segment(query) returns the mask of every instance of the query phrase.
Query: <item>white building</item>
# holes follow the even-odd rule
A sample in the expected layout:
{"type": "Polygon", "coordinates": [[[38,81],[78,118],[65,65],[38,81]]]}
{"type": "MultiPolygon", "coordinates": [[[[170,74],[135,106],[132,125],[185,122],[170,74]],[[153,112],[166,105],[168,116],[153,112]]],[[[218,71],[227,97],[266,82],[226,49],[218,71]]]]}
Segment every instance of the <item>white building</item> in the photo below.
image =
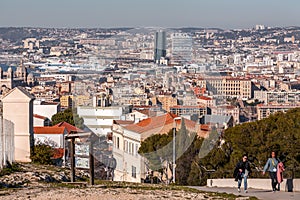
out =
{"type": "Polygon", "coordinates": [[[134,121],[136,123],[148,118],[150,116],[148,115],[147,115],[141,112],[134,110],[136,111],[131,112],[133,113],[128,113],[126,116],[126,120],[134,121]]]}
{"type": "Polygon", "coordinates": [[[84,119],[84,123],[91,131],[100,136],[101,135],[107,135],[107,133],[111,132],[111,129],[113,124],[113,120],[121,120],[125,119],[125,114],[129,113],[131,111],[129,107],[127,106],[118,106],[114,107],[78,107],[77,110],[77,114],[84,119]]]}
{"type": "Polygon", "coordinates": [[[113,155],[116,160],[117,165],[114,174],[114,181],[118,181],[135,182],[140,183],[142,179],[144,179],[146,174],[146,170],[144,158],[138,154],[138,150],[140,146],[141,142],[141,134],[136,132],[125,129],[119,124],[114,124],[112,129],[113,133],[113,155]]]}
{"type": "Polygon", "coordinates": [[[60,103],[48,102],[41,101],[35,100],[34,103],[33,110],[34,114],[40,115],[49,118],[47,119],[51,119],[53,115],[57,114],[60,110],[60,103]]]}
{"type": "MultiPolygon", "coordinates": [[[[147,173],[151,170],[157,170],[155,169],[149,169],[149,166],[147,166],[147,159],[137,153],[141,145],[142,141],[155,134],[165,134],[169,132],[174,126],[176,123],[176,130],[179,130],[181,127],[181,119],[175,119],[179,116],[169,113],[165,114],[165,115],[148,118],[138,123],[134,124],[129,124],[128,121],[119,122],[115,122],[112,127],[113,143],[113,156],[116,160],[117,165],[115,171],[114,181],[141,182],[146,178],[147,173]]],[[[187,129],[190,133],[194,133],[201,137],[203,136],[200,132],[199,126],[194,122],[185,118],[185,125],[187,129]]],[[[162,177],[163,182],[164,181],[172,176],[165,177],[167,178],[162,177]]]]}
{"type": "Polygon", "coordinates": [[[192,58],[193,42],[192,37],[185,33],[175,33],[171,35],[172,41],[172,59],[174,62],[187,63],[191,62],[192,58]]]}
{"type": "Polygon", "coordinates": [[[51,127],[34,127],[34,133],[35,143],[39,142],[44,143],[51,145],[53,145],[53,147],[60,148],[64,148],[65,146],[65,141],[64,136],[67,135],[67,129],[66,131],[65,127],[59,127],[53,126],[51,127]]]}

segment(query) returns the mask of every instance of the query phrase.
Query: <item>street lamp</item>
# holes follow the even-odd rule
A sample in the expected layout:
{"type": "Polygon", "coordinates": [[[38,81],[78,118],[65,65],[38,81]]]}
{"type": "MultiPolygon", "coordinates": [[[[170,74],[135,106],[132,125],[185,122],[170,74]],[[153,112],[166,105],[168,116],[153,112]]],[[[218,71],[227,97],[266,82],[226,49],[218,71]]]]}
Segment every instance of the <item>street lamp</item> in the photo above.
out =
{"type": "Polygon", "coordinates": [[[175,175],[176,159],[175,145],[176,139],[175,141],[176,131],[176,120],[181,120],[181,117],[176,117],[174,118],[173,119],[173,158],[172,173],[172,182],[175,183],[175,175]]]}

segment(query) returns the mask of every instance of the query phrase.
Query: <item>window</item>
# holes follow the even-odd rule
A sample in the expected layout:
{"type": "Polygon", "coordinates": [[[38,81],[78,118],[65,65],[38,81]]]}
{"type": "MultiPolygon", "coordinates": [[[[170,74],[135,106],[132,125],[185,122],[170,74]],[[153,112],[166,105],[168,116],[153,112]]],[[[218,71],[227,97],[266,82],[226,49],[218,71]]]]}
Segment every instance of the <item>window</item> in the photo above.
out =
{"type": "Polygon", "coordinates": [[[134,143],[131,143],[132,147],[130,148],[132,149],[131,154],[134,154],[134,143]]]}
{"type": "Polygon", "coordinates": [[[139,148],[137,143],[135,146],[136,149],[135,154],[137,157],[138,153],[139,148]]]}
{"type": "Polygon", "coordinates": [[[132,177],[135,178],[136,178],[136,167],[132,166],[132,177]]]}
{"type": "Polygon", "coordinates": [[[119,149],[120,148],[119,144],[120,140],[119,142],[119,137],[117,137],[117,148],[119,149]]]}
{"type": "Polygon", "coordinates": [[[128,153],[131,153],[132,151],[131,146],[131,142],[128,142],[128,147],[129,145],[128,149],[128,153]]]}
{"type": "Polygon", "coordinates": [[[127,141],[125,140],[124,144],[125,148],[124,151],[127,152],[128,150],[127,141]]]}

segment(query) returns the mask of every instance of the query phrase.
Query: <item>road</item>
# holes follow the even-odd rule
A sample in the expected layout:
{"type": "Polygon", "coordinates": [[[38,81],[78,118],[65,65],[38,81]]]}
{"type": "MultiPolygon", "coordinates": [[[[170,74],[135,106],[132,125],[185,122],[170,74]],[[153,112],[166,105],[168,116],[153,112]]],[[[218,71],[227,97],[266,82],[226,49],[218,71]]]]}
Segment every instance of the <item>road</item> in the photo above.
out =
{"type": "Polygon", "coordinates": [[[299,200],[300,198],[300,192],[290,192],[278,191],[274,193],[270,190],[262,190],[249,188],[248,191],[248,193],[244,193],[243,189],[240,193],[239,193],[236,188],[229,188],[209,187],[200,187],[194,186],[193,188],[203,191],[211,192],[226,193],[244,196],[254,196],[262,200],[299,200]]]}

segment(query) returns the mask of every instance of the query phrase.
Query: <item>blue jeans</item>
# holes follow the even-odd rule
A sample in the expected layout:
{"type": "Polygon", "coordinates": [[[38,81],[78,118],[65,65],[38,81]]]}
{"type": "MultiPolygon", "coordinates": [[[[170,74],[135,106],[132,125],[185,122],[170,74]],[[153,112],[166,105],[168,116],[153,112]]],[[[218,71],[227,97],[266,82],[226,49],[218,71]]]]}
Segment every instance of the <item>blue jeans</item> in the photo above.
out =
{"type": "Polygon", "coordinates": [[[242,180],[243,178],[244,180],[244,190],[247,190],[247,177],[249,177],[244,175],[246,174],[242,173],[241,175],[242,179],[239,179],[238,180],[238,188],[242,187],[241,186],[242,180]]]}

